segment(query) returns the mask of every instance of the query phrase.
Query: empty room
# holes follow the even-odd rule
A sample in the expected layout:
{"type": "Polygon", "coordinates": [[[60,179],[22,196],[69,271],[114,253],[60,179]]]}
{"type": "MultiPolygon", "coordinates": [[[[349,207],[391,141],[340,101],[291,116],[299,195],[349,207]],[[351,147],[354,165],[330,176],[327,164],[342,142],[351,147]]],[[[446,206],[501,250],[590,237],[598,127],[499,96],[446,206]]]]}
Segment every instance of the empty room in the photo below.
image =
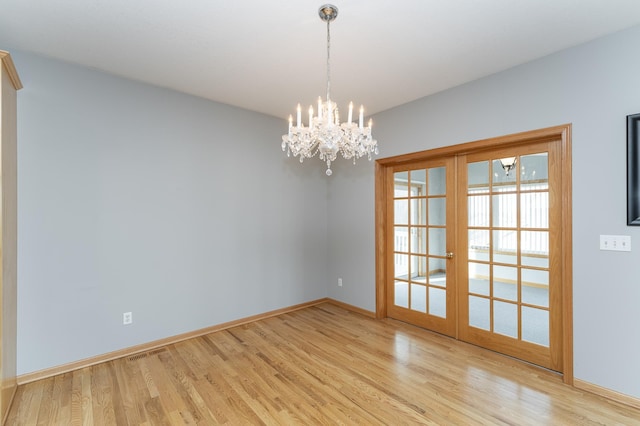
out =
{"type": "Polygon", "coordinates": [[[444,425],[640,425],[640,258],[635,244],[640,238],[640,2],[633,0],[486,0],[351,0],[329,4],[308,1],[79,1],[32,2],[5,0],[0,5],[0,274],[0,421],[5,425],[425,424],[444,425]]]}

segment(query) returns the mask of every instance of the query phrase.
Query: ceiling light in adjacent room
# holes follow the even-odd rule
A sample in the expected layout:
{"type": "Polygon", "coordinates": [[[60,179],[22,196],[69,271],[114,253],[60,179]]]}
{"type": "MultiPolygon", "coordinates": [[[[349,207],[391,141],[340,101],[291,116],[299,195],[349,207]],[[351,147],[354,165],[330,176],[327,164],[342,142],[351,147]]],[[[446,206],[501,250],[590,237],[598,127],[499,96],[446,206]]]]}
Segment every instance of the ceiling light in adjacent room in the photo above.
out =
{"type": "Polygon", "coordinates": [[[507,157],[499,160],[501,164],[501,165],[505,172],[507,176],[509,176],[509,172],[514,168],[515,168],[517,161],[517,157],[507,157]]]}

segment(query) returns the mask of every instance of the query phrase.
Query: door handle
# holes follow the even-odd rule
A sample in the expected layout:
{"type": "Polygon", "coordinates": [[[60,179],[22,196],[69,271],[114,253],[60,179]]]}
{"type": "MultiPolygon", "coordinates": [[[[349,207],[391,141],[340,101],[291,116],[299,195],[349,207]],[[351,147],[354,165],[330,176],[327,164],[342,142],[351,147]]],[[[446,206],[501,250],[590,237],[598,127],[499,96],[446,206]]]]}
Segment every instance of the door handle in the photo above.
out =
{"type": "Polygon", "coordinates": [[[448,259],[452,259],[454,257],[454,253],[452,252],[447,252],[446,254],[446,258],[448,259]]]}

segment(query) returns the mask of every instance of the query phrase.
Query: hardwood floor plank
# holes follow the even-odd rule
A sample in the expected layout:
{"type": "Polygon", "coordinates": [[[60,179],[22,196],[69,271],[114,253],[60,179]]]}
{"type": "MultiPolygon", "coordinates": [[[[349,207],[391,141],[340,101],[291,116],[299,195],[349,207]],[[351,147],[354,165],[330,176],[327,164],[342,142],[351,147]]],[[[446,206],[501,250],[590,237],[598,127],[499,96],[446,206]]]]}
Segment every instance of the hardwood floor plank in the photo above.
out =
{"type": "Polygon", "coordinates": [[[52,410],[52,416],[48,418],[38,419],[43,424],[69,425],[72,423],[71,418],[71,406],[72,382],[72,373],[65,373],[54,377],[54,387],[52,396],[53,406],[58,408],[56,410],[52,410]]]}
{"type": "Polygon", "coordinates": [[[42,396],[44,389],[41,385],[38,388],[34,389],[29,400],[29,406],[27,412],[26,424],[36,424],[39,411],[42,401],[42,396]]]}
{"type": "Polygon", "coordinates": [[[118,387],[118,393],[120,397],[123,411],[126,422],[120,424],[130,424],[134,425],[141,424],[142,420],[136,404],[135,384],[136,378],[135,373],[130,369],[131,363],[129,362],[111,362],[112,369],[113,381],[118,387]]]}
{"type": "Polygon", "coordinates": [[[70,403],[70,417],[71,425],[75,426],[88,425],[93,425],[92,393],[90,387],[87,388],[87,385],[83,386],[83,381],[90,384],[90,376],[85,377],[88,370],[88,368],[75,371],[71,374],[71,379],[72,383],[70,403]]]}
{"type": "Polygon", "coordinates": [[[43,381],[42,386],[42,402],[37,410],[37,419],[36,425],[41,425],[46,424],[44,419],[55,417],[55,413],[52,413],[53,408],[53,402],[52,398],[54,389],[54,378],[50,378],[43,381]]]}
{"type": "Polygon", "coordinates": [[[393,320],[376,320],[327,303],[223,330],[134,356],[115,360],[19,387],[7,421],[7,425],[241,425],[384,424],[599,425],[640,425],[640,410],[564,385],[558,374],[393,320]]]}

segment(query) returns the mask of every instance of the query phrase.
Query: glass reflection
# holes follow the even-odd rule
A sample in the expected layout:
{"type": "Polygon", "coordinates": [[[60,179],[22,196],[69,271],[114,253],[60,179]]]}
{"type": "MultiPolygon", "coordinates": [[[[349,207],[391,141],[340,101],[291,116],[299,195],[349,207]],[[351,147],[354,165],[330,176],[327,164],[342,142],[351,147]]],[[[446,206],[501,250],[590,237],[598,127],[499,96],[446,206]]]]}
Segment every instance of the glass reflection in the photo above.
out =
{"type": "Polygon", "coordinates": [[[429,290],[429,314],[441,317],[446,319],[446,291],[442,289],[430,287],[429,290]]]}
{"type": "Polygon", "coordinates": [[[427,213],[426,206],[427,200],[423,198],[421,199],[411,199],[411,224],[418,225],[422,225],[426,224],[427,220],[427,213]]]}
{"type": "Polygon", "coordinates": [[[446,256],[446,230],[443,228],[429,228],[429,247],[428,251],[430,255],[441,256],[446,256]]]}
{"type": "Polygon", "coordinates": [[[517,226],[517,198],[516,194],[500,194],[492,196],[493,204],[492,202],[493,213],[492,211],[493,218],[492,223],[494,227],[498,227],[505,228],[505,227],[514,228],[517,226]]]}
{"type": "Polygon", "coordinates": [[[406,279],[408,276],[409,270],[408,265],[409,265],[408,261],[409,257],[408,255],[404,254],[395,253],[394,266],[394,274],[395,278],[399,278],[406,279]]]}
{"type": "Polygon", "coordinates": [[[446,225],[446,198],[430,198],[428,202],[429,208],[429,216],[428,214],[429,221],[429,225],[443,226],[446,225]]]}
{"type": "Polygon", "coordinates": [[[394,229],[394,252],[408,252],[409,248],[409,244],[408,237],[409,234],[407,226],[396,226],[394,229]]]}
{"type": "Polygon", "coordinates": [[[396,281],[394,291],[394,305],[406,308],[408,308],[409,293],[408,288],[408,282],[396,281]]]}
{"type": "Polygon", "coordinates": [[[490,207],[490,199],[488,195],[482,195],[478,196],[468,196],[468,225],[471,227],[489,227],[490,207]]]}
{"type": "Polygon", "coordinates": [[[488,299],[473,296],[469,296],[468,305],[469,303],[469,325],[475,327],[480,328],[486,330],[490,330],[490,307],[488,299]]]}
{"type": "Polygon", "coordinates": [[[493,166],[492,175],[492,188],[494,192],[500,192],[515,191],[516,187],[517,171],[517,162],[514,169],[509,172],[509,174],[505,171],[500,160],[497,159],[492,162],[493,166]]]}
{"type": "Polygon", "coordinates": [[[522,340],[528,341],[534,343],[544,346],[549,346],[549,315],[548,311],[544,310],[527,307],[522,307],[522,340]]]}
{"type": "Polygon", "coordinates": [[[445,167],[438,167],[429,169],[428,174],[429,179],[428,190],[428,195],[432,196],[435,195],[446,195],[446,171],[445,167]]]}
{"type": "Polygon", "coordinates": [[[489,165],[488,161],[481,161],[483,162],[469,163],[467,167],[468,177],[468,194],[485,193],[489,192],[489,165]]]}
{"type": "Polygon", "coordinates": [[[419,254],[427,254],[427,228],[421,227],[411,227],[411,234],[412,237],[411,242],[411,252],[419,254]]]}
{"type": "Polygon", "coordinates": [[[426,196],[426,172],[423,168],[419,170],[412,170],[410,174],[411,183],[412,189],[412,195],[417,196],[426,196]]]}
{"type": "Polygon", "coordinates": [[[415,255],[411,255],[411,277],[412,281],[422,282],[425,283],[426,281],[426,276],[427,272],[426,268],[427,262],[427,256],[421,256],[415,255]]]}
{"type": "Polygon", "coordinates": [[[394,173],[394,198],[404,197],[408,197],[408,172],[400,172],[394,173]]]}
{"type": "Polygon", "coordinates": [[[548,189],[548,153],[544,152],[535,154],[527,155],[521,157],[520,166],[520,176],[521,190],[544,190],[548,189]]]}
{"type": "Polygon", "coordinates": [[[494,300],[493,303],[494,308],[493,310],[494,332],[515,338],[518,338],[518,314],[517,305],[513,304],[494,300]]]}
{"type": "Polygon", "coordinates": [[[546,231],[521,231],[520,245],[521,255],[521,264],[525,266],[532,266],[544,268],[549,268],[549,233],[546,231]]]}
{"type": "Polygon", "coordinates": [[[517,264],[518,261],[517,256],[517,230],[501,230],[499,231],[493,231],[493,261],[500,263],[517,264]]]}
{"type": "Polygon", "coordinates": [[[515,301],[517,301],[518,295],[518,269],[515,267],[510,267],[497,265],[493,265],[493,296],[497,298],[515,301]]]}
{"type": "Polygon", "coordinates": [[[406,200],[394,200],[394,224],[408,224],[409,205],[409,201],[405,199],[406,200]]]}
{"type": "Polygon", "coordinates": [[[489,230],[484,230],[472,229],[468,231],[468,256],[469,260],[478,260],[489,261],[489,247],[490,245],[489,230]]]}
{"type": "Polygon", "coordinates": [[[429,257],[429,284],[442,287],[446,287],[446,259],[433,257],[429,257]]]}
{"type": "Polygon", "coordinates": [[[549,192],[532,192],[530,193],[523,193],[520,195],[521,201],[521,228],[549,228],[549,192]]]}
{"type": "Polygon", "coordinates": [[[426,304],[427,304],[426,286],[415,284],[411,284],[411,309],[417,311],[425,313],[427,312],[427,308],[426,304]]]}
{"type": "Polygon", "coordinates": [[[490,295],[490,281],[489,264],[473,262],[468,262],[468,274],[469,278],[468,287],[470,293],[488,296],[490,295]]]}
{"type": "Polygon", "coordinates": [[[549,272],[545,270],[541,270],[522,268],[521,272],[522,278],[522,302],[528,304],[543,307],[549,307],[549,272]]]}

